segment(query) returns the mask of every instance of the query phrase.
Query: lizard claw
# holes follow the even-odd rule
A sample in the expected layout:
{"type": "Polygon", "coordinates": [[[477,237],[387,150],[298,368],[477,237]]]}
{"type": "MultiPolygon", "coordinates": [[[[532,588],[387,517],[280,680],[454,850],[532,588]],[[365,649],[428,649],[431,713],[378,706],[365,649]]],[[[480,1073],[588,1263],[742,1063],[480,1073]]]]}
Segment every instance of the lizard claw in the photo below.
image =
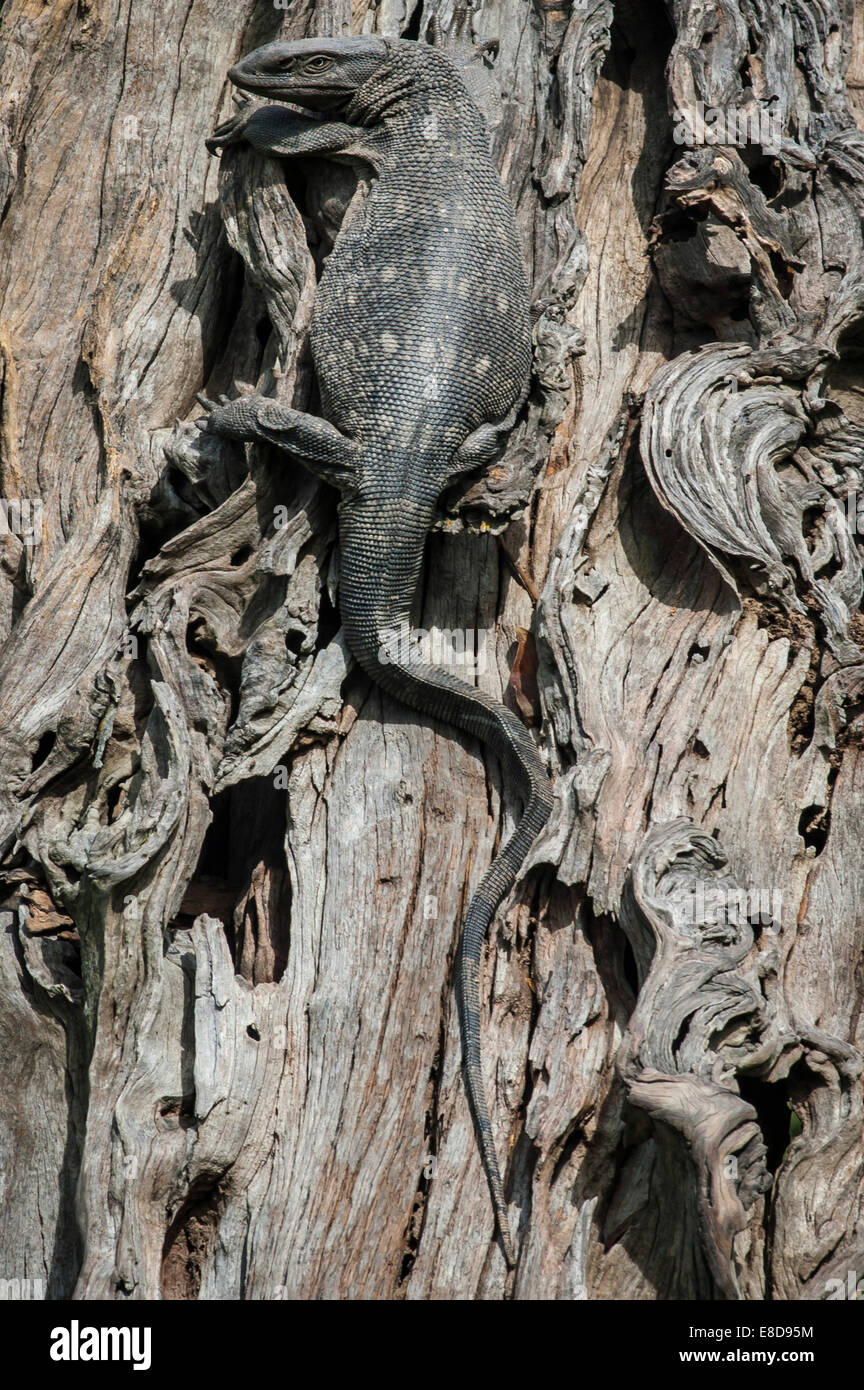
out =
{"type": "Polygon", "coordinates": [[[249,109],[251,103],[246,102],[227,119],[219,124],[205,141],[206,146],[210,153],[214,154],[222,149],[242,142],[243,134],[252,113],[249,109]]]}
{"type": "Polygon", "coordinates": [[[211,401],[205,396],[203,392],[197,392],[196,399],[206,412],[205,415],[195,418],[193,423],[200,431],[205,431],[209,428],[211,420],[211,413],[216,408],[215,403],[211,401]]]}
{"type": "Polygon", "coordinates": [[[214,155],[218,153],[229,143],[228,136],[229,132],[224,130],[224,126],[218,126],[210,136],[205,139],[205,144],[210,154],[214,155]]]}
{"type": "Polygon", "coordinates": [[[224,393],[220,394],[217,402],[210,399],[202,392],[198,392],[196,398],[206,413],[194,421],[195,425],[203,431],[232,439],[244,439],[248,437],[246,430],[248,423],[243,405],[239,399],[232,399],[224,393]]]}

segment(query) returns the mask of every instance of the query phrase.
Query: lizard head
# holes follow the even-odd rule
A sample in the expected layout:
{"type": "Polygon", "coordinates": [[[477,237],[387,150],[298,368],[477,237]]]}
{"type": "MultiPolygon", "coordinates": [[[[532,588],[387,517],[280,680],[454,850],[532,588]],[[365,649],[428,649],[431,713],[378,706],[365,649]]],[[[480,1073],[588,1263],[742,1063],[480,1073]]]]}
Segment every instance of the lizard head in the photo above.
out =
{"type": "Polygon", "coordinates": [[[378,74],[390,54],[390,46],[383,40],[370,35],[344,38],[317,38],[268,44],[248,54],[229,70],[228,76],[235,86],[250,93],[289,102],[320,111],[335,111],[347,106],[363,84],[378,74]]]}

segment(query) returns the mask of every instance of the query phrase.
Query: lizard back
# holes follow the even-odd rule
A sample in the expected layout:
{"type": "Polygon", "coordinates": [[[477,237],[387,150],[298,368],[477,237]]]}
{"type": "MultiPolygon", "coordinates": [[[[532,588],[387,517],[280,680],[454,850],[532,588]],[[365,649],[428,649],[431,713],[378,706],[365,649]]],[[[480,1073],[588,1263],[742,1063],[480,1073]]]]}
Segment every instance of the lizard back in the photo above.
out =
{"type": "Polygon", "coordinates": [[[503,418],[524,392],[530,365],[530,326],[527,284],[521,262],[513,212],[491,159],[484,123],[451,63],[436,51],[409,42],[397,47],[383,90],[363,91],[351,114],[377,119],[381,130],[379,171],[370,191],[328,258],[318,289],[312,327],[312,346],[325,416],[373,455],[363,474],[377,493],[389,483],[419,500],[440,492],[441,471],[466,437],[486,421],[503,418]]]}

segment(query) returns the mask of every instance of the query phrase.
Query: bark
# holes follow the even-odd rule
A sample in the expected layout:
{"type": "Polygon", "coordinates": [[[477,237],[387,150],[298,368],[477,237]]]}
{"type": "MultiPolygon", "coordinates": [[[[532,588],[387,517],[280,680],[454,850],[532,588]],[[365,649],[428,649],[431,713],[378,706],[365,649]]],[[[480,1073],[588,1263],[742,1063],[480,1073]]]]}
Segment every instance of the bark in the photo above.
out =
{"type": "Polygon", "coordinates": [[[5,1],[0,16],[3,110],[0,126],[0,633],[1,1274],[53,1299],[459,1298],[821,1299],[864,1264],[861,1151],[864,954],[861,857],[862,571],[856,511],[864,464],[863,20],[849,0],[561,0],[295,0],[284,8],[247,0],[5,1]],[[416,615],[419,626],[479,633],[481,683],[534,723],[556,784],[556,808],[513,899],[499,910],[486,962],[485,1076],[521,1254],[513,1275],[503,1264],[465,1097],[452,978],[460,912],[520,807],[472,741],[401,709],[357,672],[340,633],[334,495],[276,454],[197,435],[195,393],[255,389],[315,410],[307,337],[317,275],[360,178],[317,160],[289,168],[242,151],[211,161],[203,139],[230,108],[225,71],[240,54],[279,35],[398,33],[447,46],[488,117],[495,156],[516,207],[533,288],[535,355],[532,395],[493,473],[444,499],[416,615]]]}

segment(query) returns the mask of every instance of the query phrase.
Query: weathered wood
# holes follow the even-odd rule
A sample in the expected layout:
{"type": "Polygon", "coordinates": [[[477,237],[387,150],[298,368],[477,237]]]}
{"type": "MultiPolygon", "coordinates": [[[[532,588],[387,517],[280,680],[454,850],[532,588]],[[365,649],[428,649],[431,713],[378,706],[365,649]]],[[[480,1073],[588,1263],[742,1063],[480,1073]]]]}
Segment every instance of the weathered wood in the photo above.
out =
{"type": "Polygon", "coordinates": [[[0,494],[23,503],[0,536],[0,1069],[1,1277],[37,1280],[48,1298],[822,1298],[864,1260],[862,1181],[861,557],[855,507],[864,468],[862,392],[864,21],[848,0],[630,2],[316,0],[290,5],[7,0],[0,12],[0,494]],[[493,153],[515,203],[534,292],[533,393],[492,473],[444,499],[416,614],[420,627],[478,633],[481,684],[539,723],[557,805],[517,895],[499,914],[487,961],[486,1080],[521,1256],[510,1278],[499,1250],[462,1082],[452,972],[461,909],[519,809],[469,740],[404,711],[356,672],[339,630],[334,496],[278,455],[197,435],[195,394],[254,389],[315,410],[307,335],[317,274],[361,179],[318,160],[291,170],[241,151],[212,162],[203,141],[229,107],[225,71],[239,54],[275,36],[354,31],[407,36],[445,44],[489,118],[493,153]],[[714,921],[709,893],[759,902],[714,921]]]}

